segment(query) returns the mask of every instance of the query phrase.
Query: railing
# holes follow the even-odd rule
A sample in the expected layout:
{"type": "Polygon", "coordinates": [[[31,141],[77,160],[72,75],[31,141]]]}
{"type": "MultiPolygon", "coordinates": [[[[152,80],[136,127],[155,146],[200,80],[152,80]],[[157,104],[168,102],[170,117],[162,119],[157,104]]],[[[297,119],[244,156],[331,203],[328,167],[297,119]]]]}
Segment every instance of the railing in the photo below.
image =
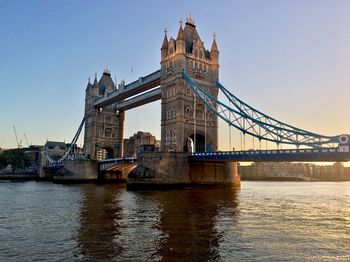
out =
{"type": "Polygon", "coordinates": [[[137,87],[144,84],[148,83],[157,79],[160,78],[161,74],[161,70],[158,70],[144,77],[140,77],[139,79],[124,86],[124,91],[129,91],[129,90],[137,87]]]}
{"type": "Polygon", "coordinates": [[[274,150],[257,150],[237,151],[215,152],[207,152],[189,153],[189,160],[202,161],[244,161],[248,162],[265,161],[284,161],[307,162],[314,162],[318,161],[325,162],[345,162],[350,161],[350,154],[349,150],[347,151],[341,150],[337,148],[319,148],[315,149],[296,149],[274,150]]]}
{"type": "Polygon", "coordinates": [[[336,148],[323,148],[321,149],[296,149],[274,150],[255,150],[239,151],[209,152],[190,153],[190,156],[213,156],[244,155],[251,155],[282,154],[286,154],[317,153],[334,153],[341,152],[336,148]]]}

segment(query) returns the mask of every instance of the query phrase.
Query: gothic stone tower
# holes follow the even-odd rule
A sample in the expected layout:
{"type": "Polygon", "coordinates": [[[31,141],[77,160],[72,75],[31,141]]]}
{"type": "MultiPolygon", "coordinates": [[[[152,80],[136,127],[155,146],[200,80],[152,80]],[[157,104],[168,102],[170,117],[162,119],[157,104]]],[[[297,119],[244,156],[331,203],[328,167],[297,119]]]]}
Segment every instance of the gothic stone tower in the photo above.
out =
{"type": "Polygon", "coordinates": [[[162,105],[161,110],[161,149],[163,152],[216,151],[218,142],[218,125],[217,116],[205,108],[205,107],[193,93],[187,85],[182,77],[182,70],[186,71],[200,86],[216,98],[218,97],[218,91],[216,84],[218,79],[219,59],[219,53],[214,34],[214,37],[210,51],[205,48],[196,29],[195,24],[191,17],[187,19],[184,29],[182,26],[182,21],[180,21],[180,26],[176,40],[171,37],[168,41],[166,31],[161,49],[161,86],[162,92],[161,101],[162,105]]]}
{"type": "Polygon", "coordinates": [[[105,69],[103,74],[98,83],[97,78],[96,74],[93,85],[89,82],[86,89],[85,106],[85,121],[84,144],[84,151],[86,156],[91,159],[95,159],[118,158],[123,156],[123,136],[125,112],[121,111],[117,111],[111,106],[103,108],[95,108],[94,103],[97,98],[104,96],[112,92],[116,89],[109,70],[105,69]]]}

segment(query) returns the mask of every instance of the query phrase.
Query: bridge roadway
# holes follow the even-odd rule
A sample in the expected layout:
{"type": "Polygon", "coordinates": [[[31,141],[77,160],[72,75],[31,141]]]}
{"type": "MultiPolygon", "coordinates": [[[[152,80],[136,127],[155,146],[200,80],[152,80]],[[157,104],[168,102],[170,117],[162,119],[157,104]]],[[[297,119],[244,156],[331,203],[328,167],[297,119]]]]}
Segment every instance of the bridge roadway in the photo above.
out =
{"type": "MultiPolygon", "coordinates": [[[[296,149],[274,150],[258,150],[236,151],[203,152],[189,154],[189,161],[204,161],[227,162],[233,161],[244,162],[274,161],[275,162],[345,162],[350,161],[350,152],[342,152],[337,148],[324,148],[320,149],[296,149]]],[[[108,159],[99,161],[99,171],[103,171],[113,166],[124,163],[136,163],[137,159],[135,158],[122,158],[118,159],[108,159]]]]}
{"type": "Polygon", "coordinates": [[[274,150],[255,150],[241,151],[209,152],[192,153],[188,156],[190,161],[217,161],[224,162],[228,161],[249,162],[268,161],[285,162],[289,161],[294,162],[345,162],[350,161],[350,152],[342,152],[337,149],[339,148],[323,148],[321,149],[296,149],[274,150]]]}
{"type": "MultiPolygon", "coordinates": [[[[162,71],[158,70],[144,77],[141,77],[137,80],[131,83],[121,87],[114,92],[110,93],[103,97],[97,99],[93,106],[97,107],[102,108],[122,101],[126,99],[154,88],[160,86],[161,72],[162,71]]],[[[152,97],[153,101],[161,98],[159,94],[159,98],[152,97]]],[[[142,105],[142,103],[138,105],[137,106],[142,105]]],[[[150,97],[147,98],[150,99],[150,97]]],[[[129,104],[130,109],[131,108],[129,104]]]]}

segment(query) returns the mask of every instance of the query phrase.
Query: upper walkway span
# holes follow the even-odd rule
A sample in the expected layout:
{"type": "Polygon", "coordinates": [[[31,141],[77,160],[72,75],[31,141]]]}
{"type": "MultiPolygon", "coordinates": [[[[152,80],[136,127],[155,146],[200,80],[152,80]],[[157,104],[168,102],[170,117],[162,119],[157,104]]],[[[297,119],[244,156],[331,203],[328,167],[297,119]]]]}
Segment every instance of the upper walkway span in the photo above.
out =
{"type": "Polygon", "coordinates": [[[114,92],[110,93],[105,96],[100,98],[95,101],[94,106],[102,108],[116,103],[146,91],[154,88],[160,86],[161,74],[161,70],[158,70],[144,77],[140,77],[139,79],[124,86],[122,86],[114,92]]]}

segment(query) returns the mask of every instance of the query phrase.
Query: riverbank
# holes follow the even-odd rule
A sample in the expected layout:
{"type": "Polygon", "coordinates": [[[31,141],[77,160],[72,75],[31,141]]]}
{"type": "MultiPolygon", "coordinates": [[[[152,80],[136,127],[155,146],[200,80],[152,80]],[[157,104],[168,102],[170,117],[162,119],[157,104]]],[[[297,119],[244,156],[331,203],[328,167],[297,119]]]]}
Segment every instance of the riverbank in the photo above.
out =
{"type": "Polygon", "coordinates": [[[39,180],[39,176],[36,174],[14,174],[11,173],[7,174],[0,174],[0,181],[2,180],[19,181],[37,181],[39,180]]]}
{"type": "Polygon", "coordinates": [[[297,177],[241,177],[241,180],[244,181],[289,181],[291,182],[296,181],[294,182],[301,181],[312,181],[303,178],[297,177]]]}

